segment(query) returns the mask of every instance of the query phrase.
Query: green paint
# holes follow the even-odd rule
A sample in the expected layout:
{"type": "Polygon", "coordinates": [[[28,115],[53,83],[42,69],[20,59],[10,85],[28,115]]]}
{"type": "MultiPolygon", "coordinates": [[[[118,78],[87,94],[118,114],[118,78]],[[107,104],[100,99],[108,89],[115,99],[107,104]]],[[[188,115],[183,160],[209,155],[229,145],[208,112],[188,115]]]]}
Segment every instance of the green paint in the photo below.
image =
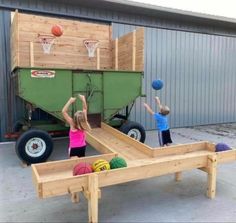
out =
{"type": "Polygon", "coordinates": [[[116,71],[118,72],[112,71],[114,72],[104,72],[103,79],[104,77],[103,93],[104,91],[104,119],[107,120],[114,115],[120,110],[124,108],[128,105],[130,104],[138,97],[142,94],[141,89],[142,77],[142,73],[140,72],[134,72],[116,71]]]}
{"type": "MultiPolygon", "coordinates": [[[[76,96],[79,94],[85,95],[88,103],[88,114],[95,114],[100,113],[102,116],[102,120],[107,122],[117,113],[131,103],[138,97],[142,95],[141,89],[142,81],[142,72],[114,71],[87,71],[85,70],[77,71],[58,69],[48,69],[55,71],[55,76],[50,78],[36,78],[31,76],[31,70],[37,70],[41,71],[47,69],[27,68],[20,68],[18,71],[18,95],[26,101],[31,103],[37,107],[49,113],[58,119],[63,120],[61,113],[61,110],[64,105],[71,96],[76,96]]],[[[80,100],[77,100],[75,105],[71,110],[75,111],[82,108],[80,100]]]]}
{"type": "MultiPolygon", "coordinates": [[[[73,95],[76,96],[79,94],[82,94],[86,96],[86,98],[88,106],[88,112],[89,114],[93,114],[102,113],[103,109],[103,103],[102,82],[102,73],[100,72],[74,72],[73,75],[73,95]]],[[[76,109],[81,109],[82,105],[81,101],[78,100],[76,105],[76,109]]]]}
{"type": "Polygon", "coordinates": [[[72,94],[72,72],[69,70],[55,70],[55,77],[51,78],[39,78],[31,77],[31,69],[20,69],[18,72],[18,80],[19,96],[26,101],[31,103],[37,107],[49,113],[55,117],[62,120],[61,110],[64,105],[72,94]]]}

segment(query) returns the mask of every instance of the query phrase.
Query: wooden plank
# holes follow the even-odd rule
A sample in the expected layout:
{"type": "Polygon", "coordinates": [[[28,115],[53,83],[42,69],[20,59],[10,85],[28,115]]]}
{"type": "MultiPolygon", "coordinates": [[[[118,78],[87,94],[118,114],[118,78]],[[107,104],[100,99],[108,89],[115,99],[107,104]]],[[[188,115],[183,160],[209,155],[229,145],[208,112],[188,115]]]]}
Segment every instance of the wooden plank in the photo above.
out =
{"type": "Polygon", "coordinates": [[[216,144],[207,142],[206,144],[206,148],[210,151],[215,152],[215,145],[216,144]]]}
{"type": "Polygon", "coordinates": [[[55,180],[44,180],[42,184],[42,193],[37,195],[40,197],[38,198],[45,198],[63,195],[69,194],[82,191],[88,186],[88,182],[87,177],[88,179],[88,174],[83,175],[71,177],[63,178],[55,180]]]}
{"type": "MultiPolygon", "coordinates": [[[[78,57],[87,55],[87,51],[83,44],[67,44],[63,42],[56,40],[55,40],[52,46],[53,52],[56,53],[67,53],[68,55],[72,54],[73,55],[77,55],[78,57]],[[79,51],[79,55],[78,53],[79,51]]],[[[38,42],[31,39],[28,41],[23,41],[19,42],[20,50],[20,52],[29,52],[29,44],[30,42],[34,42],[35,47],[35,51],[41,53],[42,51],[41,43],[38,42]]],[[[111,53],[110,52],[111,49],[110,49],[105,46],[103,47],[99,47],[101,52],[102,53],[106,53],[106,54],[102,54],[103,57],[108,58],[109,58],[109,55],[106,55],[111,53]]]]}
{"type": "Polygon", "coordinates": [[[76,20],[61,19],[49,17],[42,16],[38,16],[20,13],[20,20],[22,25],[21,28],[23,31],[32,30],[32,31],[41,33],[43,32],[51,34],[51,28],[54,24],[58,24],[62,26],[64,31],[63,35],[76,36],[79,34],[86,38],[96,38],[97,35],[103,36],[107,39],[110,35],[110,29],[109,25],[105,25],[97,23],[85,22],[83,22],[76,20]]]}
{"type": "Polygon", "coordinates": [[[36,167],[33,165],[31,165],[32,169],[32,176],[33,182],[36,188],[36,190],[38,197],[42,197],[42,192],[43,194],[42,187],[42,182],[37,171],[36,167]]]}
{"type": "Polygon", "coordinates": [[[101,142],[101,140],[99,140],[93,132],[87,132],[87,137],[86,139],[88,143],[98,151],[105,154],[106,153],[112,153],[116,154],[116,151],[115,151],[104,143],[105,142],[101,142]]]}
{"type": "Polygon", "coordinates": [[[98,178],[97,174],[91,174],[88,178],[88,191],[90,194],[90,196],[88,202],[88,208],[89,222],[93,223],[97,223],[98,221],[98,178]]]}
{"type": "Polygon", "coordinates": [[[209,157],[207,156],[215,154],[209,151],[201,150],[199,151],[194,151],[189,153],[183,154],[179,154],[168,156],[170,155],[165,156],[157,157],[150,158],[140,159],[129,161],[129,167],[134,166],[140,166],[146,164],[152,164],[154,162],[166,162],[173,161],[179,159],[192,158],[200,156],[204,156],[209,157]]]}
{"type": "Polygon", "coordinates": [[[77,192],[73,192],[75,193],[71,193],[71,199],[72,203],[79,203],[80,199],[79,198],[79,193],[77,192]]]}
{"type": "Polygon", "coordinates": [[[33,67],[34,67],[34,46],[33,42],[30,42],[30,66],[33,67]]]}
{"type": "Polygon", "coordinates": [[[179,182],[180,180],[181,182],[182,176],[182,172],[176,172],[175,175],[175,181],[179,182]]]}
{"type": "Polygon", "coordinates": [[[201,155],[203,156],[195,156],[187,158],[177,159],[169,161],[161,162],[156,161],[156,162],[144,164],[143,165],[124,168],[101,172],[99,174],[99,187],[103,187],[127,182],[149,178],[177,172],[199,168],[207,166],[207,161],[208,159],[206,155],[201,155]]]}
{"type": "Polygon", "coordinates": [[[108,161],[109,161],[116,156],[118,156],[114,153],[109,153],[111,154],[98,155],[80,158],[71,159],[55,161],[48,162],[37,164],[33,164],[31,165],[34,171],[34,173],[37,173],[37,182],[41,182],[43,180],[53,179],[52,178],[51,176],[56,174],[58,175],[54,178],[60,178],[61,174],[63,174],[64,171],[70,171],[71,173],[66,176],[71,176],[72,174],[73,167],[79,163],[82,162],[87,162],[91,164],[98,159],[104,159],[108,161]]]}
{"type": "Polygon", "coordinates": [[[207,167],[203,167],[201,168],[198,169],[204,172],[208,173],[209,171],[207,167]]]}
{"type": "MultiPolygon", "coordinates": [[[[116,63],[116,61],[112,64],[119,64],[119,68],[117,69],[124,70],[135,70],[136,60],[136,35],[134,31],[133,33],[129,33],[123,36],[118,39],[118,52],[115,52],[115,59],[119,60],[116,63]]],[[[116,51],[116,46],[115,49],[116,51]]]]}
{"type": "MultiPolygon", "coordinates": [[[[54,43],[52,46],[52,54],[48,55],[49,56],[63,55],[63,54],[67,56],[76,56],[78,60],[78,58],[84,57],[88,58],[87,51],[83,46],[77,46],[67,45],[63,46],[63,48],[58,44],[54,43]],[[79,51],[80,54],[79,54],[74,50],[79,51]]],[[[20,53],[24,53],[26,54],[28,53],[30,48],[29,46],[30,42],[20,42],[20,53]]],[[[43,52],[42,45],[39,43],[34,43],[35,52],[33,53],[39,54],[43,56],[45,56],[45,54],[43,52]]],[[[106,58],[104,59],[109,60],[109,56],[110,52],[108,49],[100,48],[101,58],[106,58]]]]}
{"type": "Polygon", "coordinates": [[[146,154],[151,157],[153,156],[153,149],[150,147],[134,139],[119,131],[106,124],[102,122],[101,124],[101,128],[109,132],[117,138],[123,141],[128,144],[133,146],[138,150],[146,154]]]}
{"type": "Polygon", "coordinates": [[[11,48],[11,64],[12,68],[20,66],[19,65],[19,54],[18,56],[19,48],[19,24],[18,19],[19,21],[19,15],[18,10],[16,10],[12,19],[11,28],[11,34],[10,38],[11,48]]]}
{"type": "Polygon", "coordinates": [[[136,65],[136,29],[133,33],[132,46],[132,70],[135,71],[136,65]]]}
{"type": "Polygon", "coordinates": [[[144,28],[138,28],[136,31],[136,64],[135,69],[138,70],[143,71],[144,69],[144,32],[145,32],[144,28]]]}
{"type": "Polygon", "coordinates": [[[119,48],[118,38],[116,38],[115,41],[115,70],[118,70],[119,66],[118,58],[119,48]]]}
{"type": "Polygon", "coordinates": [[[212,199],[215,197],[216,191],[216,174],[217,168],[216,170],[217,166],[217,155],[215,154],[213,155],[208,156],[208,164],[207,166],[209,171],[208,174],[208,183],[207,192],[207,196],[212,199]]]}
{"type": "MultiPolygon", "coordinates": [[[[84,190],[86,191],[83,191],[83,194],[86,199],[89,200],[90,196],[90,192],[89,194],[88,190],[84,190]]],[[[101,191],[102,190],[98,189],[98,198],[101,199],[101,191]]]]}
{"type": "MultiPolygon", "coordinates": [[[[76,58],[76,54],[73,58],[71,55],[68,57],[62,53],[60,54],[62,55],[49,54],[47,55],[42,53],[39,55],[35,54],[34,57],[34,62],[35,66],[39,67],[58,68],[62,68],[66,66],[75,69],[83,68],[84,69],[96,69],[96,60],[94,57],[94,60],[89,60],[86,55],[84,58],[76,58]]],[[[110,61],[105,58],[101,57],[100,64],[100,68],[103,69],[109,69],[111,68],[107,61],[109,62],[110,61]]],[[[28,53],[24,54],[20,54],[26,58],[21,63],[22,66],[30,66],[29,61],[30,61],[28,53]]]]}
{"type": "Polygon", "coordinates": [[[109,25],[102,25],[98,23],[93,23],[77,21],[71,22],[73,20],[69,20],[61,19],[58,21],[53,21],[51,17],[38,16],[37,15],[37,19],[32,20],[28,17],[27,19],[23,19],[22,16],[23,14],[20,13],[20,18],[19,18],[21,22],[20,24],[20,28],[22,31],[26,31],[37,32],[43,34],[51,34],[51,27],[56,24],[58,24],[62,26],[63,30],[63,35],[67,36],[71,36],[74,37],[78,35],[87,38],[99,36],[99,38],[103,39],[107,39],[110,37],[109,30],[109,25]],[[42,18],[42,23],[38,18],[42,18]]]}
{"type": "Polygon", "coordinates": [[[183,154],[188,153],[193,151],[202,150],[207,150],[206,146],[206,142],[204,140],[203,142],[199,142],[187,144],[181,145],[176,145],[165,147],[160,147],[156,148],[153,152],[153,157],[162,156],[170,155],[183,154]]]}
{"type": "Polygon", "coordinates": [[[234,149],[232,150],[231,150],[219,152],[216,153],[217,157],[218,163],[222,163],[231,162],[236,160],[236,150],[234,149]]]}
{"type": "Polygon", "coordinates": [[[100,67],[100,48],[97,48],[97,68],[99,71],[100,67]]]}
{"type": "Polygon", "coordinates": [[[115,151],[117,152],[118,156],[123,157],[126,161],[140,159],[145,159],[149,157],[149,156],[144,153],[143,152],[138,150],[133,146],[126,143],[125,141],[118,138],[113,135],[109,132],[103,129],[99,128],[93,130],[96,131],[95,136],[100,139],[101,142],[104,143],[115,151]]]}
{"type": "Polygon", "coordinates": [[[33,164],[31,165],[32,169],[32,174],[34,182],[34,183],[38,183],[41,182],[38,172],[37,167],[36,169],[36,165],[33,164]]]}

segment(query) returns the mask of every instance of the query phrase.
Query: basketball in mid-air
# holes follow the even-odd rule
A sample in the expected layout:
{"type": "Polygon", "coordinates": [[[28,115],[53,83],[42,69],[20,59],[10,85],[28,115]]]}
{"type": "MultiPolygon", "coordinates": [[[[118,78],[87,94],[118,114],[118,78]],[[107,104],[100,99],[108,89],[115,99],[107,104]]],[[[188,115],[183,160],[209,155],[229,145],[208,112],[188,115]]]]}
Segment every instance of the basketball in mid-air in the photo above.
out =
{"type": "Polygon", "coordinates": [[[158,90],[162,89],[163,85],[164,85],[162,80],[158,79],[159,80],[153,80],[152,83],[152,87],[154,90],[158,90]]]}
{"type": "Polygon", "coordinates": [[[63,34],[63,30],[62,26],[61,26],[57,24],[55,25],[53,25],[51,29],[51,32],[54,36],[59,37],[63,34]]]}

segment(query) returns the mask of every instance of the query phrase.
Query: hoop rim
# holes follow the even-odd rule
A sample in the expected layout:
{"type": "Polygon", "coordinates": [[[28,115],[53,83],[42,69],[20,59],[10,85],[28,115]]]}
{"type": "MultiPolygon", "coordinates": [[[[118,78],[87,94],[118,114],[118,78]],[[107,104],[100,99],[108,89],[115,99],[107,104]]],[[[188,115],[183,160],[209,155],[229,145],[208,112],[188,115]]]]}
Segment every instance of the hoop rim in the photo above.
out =
{"type": "Polygon", "coordinates": [[[94,57],[94,53],[97,48],[99,41],[100,40],[92,39],[84,39],[83,41],[84,45],[86,48],[88,52],[88,57],[90,58],[94,57]]]}
{"type": "Polygon", "coordinates": [[[46,54],[50,54],[51,48],[53,44],[55,39],[56,39],[55,36],[48,34],[38,34],[37,41],[39,43],[40,43],[43,49],[43,52],[46,54]]]}
{"type": "Polygon", "coordinates": [[[46,34],[38,34],[37,39],[39,39],[39,42],[42,42],[44,40],[50,40],[46,42],[50,42],[56,38],[54,35],[46,34]]]}
{"type": "Polygon", "coordinates": [[[83,42],[84,44],[89,43],[98,43],[99,41],[100,40],[92,39],[84,39],[83,42]]]}

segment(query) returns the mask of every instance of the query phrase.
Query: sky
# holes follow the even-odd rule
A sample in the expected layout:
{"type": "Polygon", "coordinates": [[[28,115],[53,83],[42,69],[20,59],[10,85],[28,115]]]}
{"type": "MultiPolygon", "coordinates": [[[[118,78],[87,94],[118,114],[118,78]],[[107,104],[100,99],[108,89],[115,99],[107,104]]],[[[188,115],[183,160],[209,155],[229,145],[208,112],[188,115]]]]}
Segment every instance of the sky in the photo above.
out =
{"type": "Polygon", "coordinates": [[[133,1],[138,2],[155,5],[160,6],[185,10],[190,11],[202,13],[219,16],[222,16],[236,19],[236,1],[234,0],[130,0],[133,1]]]}

